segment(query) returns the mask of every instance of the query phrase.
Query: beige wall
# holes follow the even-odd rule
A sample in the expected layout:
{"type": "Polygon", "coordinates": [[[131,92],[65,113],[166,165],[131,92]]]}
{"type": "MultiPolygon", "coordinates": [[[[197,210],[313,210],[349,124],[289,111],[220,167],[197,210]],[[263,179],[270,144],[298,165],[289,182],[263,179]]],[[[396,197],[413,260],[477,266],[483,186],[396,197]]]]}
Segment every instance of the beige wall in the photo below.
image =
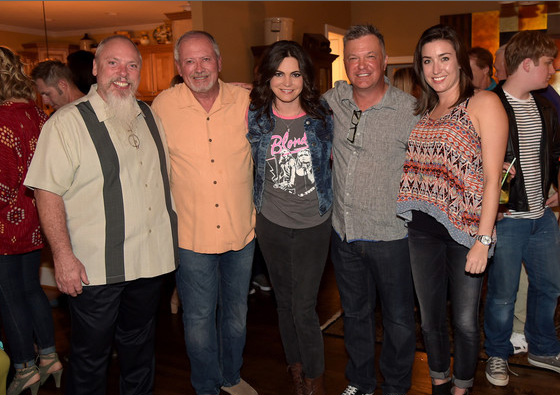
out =
{"type": "Polygon", "coordinates": [[[345,29],[354,24],[367,22],[375,24],[385,36],[389,56],[403,56],[412,55],[417,40],[425,29],[439,22],[440,15],[448,15],[495,10],[499,10],[499,3],[495,1],[410,1],[406,2],[398,1],[326,1],[316,2],[284,1],[222,2],[218,1],[204,2],[193,1],[193,27],[204,29],[214,35],[220,46],[223,57],[223,70],[221,76],[226,81],[251,81],[253,62],[253,58],[250,47],[264,44],[264,17],[289,17],[294,19],[294,40],[302,43],[303,33],[313,33],[324,34],[324,24],[329,24],[345,29]],[[201,17],[197,20],[196,14],[198,10],[201,17]]]}
{"type": "MultiPolygon", "coordinates": [[[[212,2],[202,2],[203,22],[202,27],[214,36],[219,43],[223,59],[223,70],[221,76],[225,81],[252,81],[253,57],[250,47],[264,44],[264,19],[270,17],[288,17],[294,19],[294,40],[302,43],[303,33],[324,34],[324,24],[326,23],[342,27],[349,27],[351,11],[348,2],[337,1],[313,2],[280,2],[276,1],[266,2],[259,1],[251,2],[247,1],[243,2],[238,1],[230,2],[210,1],[212,2]]],[[[196,25],[196,20],[193,16],[193,25],[196,25]]]]}
{"type": "Polygon", "coordinates": [[[30,34],[17,33],[5,31],[0,30],[0,44],[9,48],[15,51],[22,51],[23,49],[22,44],[25,43],[37,42],[43,39],[43,37],[30,34]]]}
{"type": "Polygon", "coordinates": [[[439,23],[440,15],[449,15],[488,11],[499,10],[499,3],[494,1],[373,1],[366,2],[351,2],[352,24],[370,23],[375,25],[385,37],[387,51],[389,56],[412,56],[417,42],[423,31],[429,27],[439,23]]]}

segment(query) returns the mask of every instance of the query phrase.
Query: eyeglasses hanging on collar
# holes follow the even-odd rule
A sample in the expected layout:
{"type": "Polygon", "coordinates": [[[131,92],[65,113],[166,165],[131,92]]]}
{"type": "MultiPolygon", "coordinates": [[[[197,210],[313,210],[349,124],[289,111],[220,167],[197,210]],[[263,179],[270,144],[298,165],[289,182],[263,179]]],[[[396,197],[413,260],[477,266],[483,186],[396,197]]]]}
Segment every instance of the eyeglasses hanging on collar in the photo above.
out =
{"type": "Polygon", "coordinates": [[[351,126],[347,136],[347,140],[351,143],[353,144],[355,140],[355,137],[360,118],[361,118],[362,111],[360,110],[354,110],[353,113],[351,120],[351,126]]]}

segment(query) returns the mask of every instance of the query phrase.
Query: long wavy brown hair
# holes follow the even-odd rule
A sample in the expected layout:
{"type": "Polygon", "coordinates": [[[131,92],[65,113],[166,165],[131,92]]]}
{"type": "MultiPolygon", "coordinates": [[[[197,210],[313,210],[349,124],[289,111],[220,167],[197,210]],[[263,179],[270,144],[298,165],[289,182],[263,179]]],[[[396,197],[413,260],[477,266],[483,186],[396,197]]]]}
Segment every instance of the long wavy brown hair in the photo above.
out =
{"type": "Polygon", "coordinates": [[[35,96],[32,80],[24,73],[23,64],[17,55],[8,48],[0,46],[0,103],[12,98],[33,100],[35,96]]]}

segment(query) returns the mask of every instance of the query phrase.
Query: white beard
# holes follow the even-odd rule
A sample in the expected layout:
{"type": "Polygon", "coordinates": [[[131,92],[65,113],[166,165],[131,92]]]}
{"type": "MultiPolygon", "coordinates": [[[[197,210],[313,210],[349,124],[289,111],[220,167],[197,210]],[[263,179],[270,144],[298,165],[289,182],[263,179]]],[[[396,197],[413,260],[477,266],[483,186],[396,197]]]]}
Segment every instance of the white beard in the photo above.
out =
{"type": "Polygon", "coordinates": [[[107,97],[106,105],[108,113],[111,117],[111,121],[118,129],[128,133],[133,132],[136,118],[138,112],[134,95],[128,95],[125,97],[121,97],[117,95],[109,94],[107,97]]]}

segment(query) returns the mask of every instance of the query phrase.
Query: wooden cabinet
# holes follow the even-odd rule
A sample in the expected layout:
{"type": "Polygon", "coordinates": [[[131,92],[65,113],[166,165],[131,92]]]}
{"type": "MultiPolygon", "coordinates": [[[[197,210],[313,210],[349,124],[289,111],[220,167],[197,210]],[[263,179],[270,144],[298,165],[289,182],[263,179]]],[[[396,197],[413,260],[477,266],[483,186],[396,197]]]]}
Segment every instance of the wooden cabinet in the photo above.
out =
{"type": "MultiPolygon", "coordinates": [[[[47,50],[47,45],[43,42],[36,42],[34,43],[26,43],[22,44],[23,50],[18,53],[24,65],[24,70],[27,75],[30,76],[33,69],[40,62],[47,60],[57,60],[67,64],[67,55],[80,49],[78,45],[63,43],[49,43],[47,50]]],[[[35,101],[39,107],[49,115],[54,111],[51,107],[44,105],[41,95],[36,91],[35,101]]]]}
{"type": "Polygon", "coordinates": [[[26,43],[21,46],[25,49],[19,52],[25,68],[25,72],[30,75],[32,69],[40,62],[46,60],[58,60],[64,63],[67,63],[67,56],[71,53],[76,51],[80,48],[78,45],[62,43],[49,43],[47,52],[47,47],[45,43],[41,42],[37,43],[26,43]]]}
{"type": "Polygon", "coordinates": [[[173,44],[162,44],[158,45],[139,46],[142,57],[141,79],[138,90],[138,98],[144,101],[151,103],[158,94],[169,87],[172,79],[176,72],[173,54],[173,44]]]}

